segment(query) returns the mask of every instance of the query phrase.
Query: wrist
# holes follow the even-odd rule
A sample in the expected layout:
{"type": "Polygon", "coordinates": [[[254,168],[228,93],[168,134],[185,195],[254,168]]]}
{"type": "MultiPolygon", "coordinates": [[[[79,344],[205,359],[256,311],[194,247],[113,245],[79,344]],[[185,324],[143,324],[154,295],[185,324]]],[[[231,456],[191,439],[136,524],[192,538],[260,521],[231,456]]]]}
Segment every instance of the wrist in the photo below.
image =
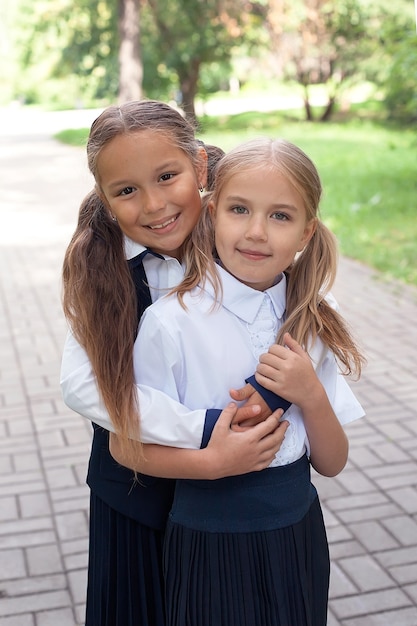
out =
{"type": "Polygon", "coordinates": [[[321,382],[317,379],[315,383],[308,388],[305,388],[301,402],[298,405],[303,413],[312,411],[317,412],[321,408],[328,405],[329,403],[328,397],[324,388],[321,382]]]}
{"type": "Polygon", "coordinates": [[[200,450],[203,472],[202,479],[211,480],[215,480],[222,477],[221,470],[221,461],[216,453],[216,451],[209,446],[209,447],[200,450]]]}

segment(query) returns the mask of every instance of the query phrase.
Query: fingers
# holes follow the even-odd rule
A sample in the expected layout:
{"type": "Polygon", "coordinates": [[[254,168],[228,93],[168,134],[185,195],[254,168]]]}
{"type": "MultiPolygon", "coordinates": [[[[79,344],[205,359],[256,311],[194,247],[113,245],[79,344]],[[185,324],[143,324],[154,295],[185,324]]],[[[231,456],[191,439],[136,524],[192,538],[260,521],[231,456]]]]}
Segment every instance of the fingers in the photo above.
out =
{"type": "Polygon", "coordinates": [[[233,400],[240,402],[244,401],[251,397],[251,396],[254,392],[254,388],[248,382],[245,386],[237,390],[234,389],[230,390],[230,396],[231,396],[233,400]]]}
{"type": "Polygon", "coordinates": [[[275,457],[276,454],[280,448],[285,437],[285,433],[290,423],[284,420],[285,421],[280,422],[277,428],[271,433],[266,436],[260,443],[264,446],[263,451],[259,456],[256,470],[262,470],[269,466],[275,457]]]}
{"type": "Polygon", "coordinates": [[[299,354],[304,353],[303,349],[297,341],[288,333],[288,332],[284,334],[284,338],[283,339],[285,344],[290,350],[299,354]]]}
{"type": "MultiPolygon", "coordinates": [[[[283,386],[285,381],[286,368],[281,364],[278,368],[276,361],[272,360],[272,363],[267,362],[269,358],[265,358],[264,362],[258,364],[255,376],[257,382],[267,389],[279,395],[283,389],[277,389],[277,385],[283,386]]],[[[265,355],[266,357],[271,355],[265,355]]],[[[274,360],[274,357],[270,358],[274,360]]]]}
{"type": "Polygon", "coordinates": [[[242,431],[247,430],[247,427],[250,426],[253,419],[253,423],[258,423],[256,417],[261,413],[261,407],[258,405],[245,405],[239,408],[234,402],[230,402],[222,411],[215,425],[216,430],[231,428],[236,431],[242,431]],[[246,422],[243,426],[239,426],[241,422],[246,422]]]}
{"type": "Polygon", "coordinates": [[[244,422],[251,419],[256,417],[256,416],[260,415],[261,411],[261,406],[257,404],[252,405],[244,405],[238,408],[234,415],[232,420],[234,424],[244,422]]]}
{"type": "Polygon", "coordinates": [[[241,420],[238,413],[237,413],[232,424],[232,429],[238,432],[240,431],[244,431],[264,421],[266,418],[258,414],[257,416],[247,419],[241,420]]]}
{"type": "Polygon", "coordinates": [[[302,347],[289,333],[285,333],[283,339],[285,345],[275,344],[271,345],[267,353],[262,354],[260,357],[260,362],[264,362],[268,357],[276,359],[281,359],[285,360],[289,358],[291,352],[298,354],[303,354],[306,352],[302,347]]]}
{"type": "Polygon", "coordinates": [[[235,402],[230,402],[222,411],[216,423],[216,427],[230,428],[232,421],[236,414],[238,408],[235,402]]]}
{"type": "Polygon", "coordinates": [[[262,439],[272,433],[278,428],[280,424],[279,420],[283,414],[283,409],[277,409],[274,413],[265,420],[252,428],[252,433],[256,439],[262,439]]]}

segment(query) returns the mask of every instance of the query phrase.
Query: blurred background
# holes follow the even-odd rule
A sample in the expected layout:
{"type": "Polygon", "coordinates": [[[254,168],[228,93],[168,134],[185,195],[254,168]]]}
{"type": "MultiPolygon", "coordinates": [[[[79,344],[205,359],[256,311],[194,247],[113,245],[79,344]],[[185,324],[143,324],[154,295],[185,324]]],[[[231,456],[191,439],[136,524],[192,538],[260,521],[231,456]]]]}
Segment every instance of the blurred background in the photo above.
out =
{"type": "MultiPolygon", "coordinates": [[[[108,104],[143,98],[161,99],[179,107],[196,123],[203,139],[216,143],[226,150],[243,139],[259,134],[280,135],[301,145],[318,165],[326,191],[321,215],[338,236],[342,252],[379,270],[385,276],[417,285],[417,228],[416,211],[417,161],[417,40],[414,0],[196,0],[2,0],[0,7],[0,105],[4,121],[11,109],[76,110],[101,109],[108,104]]],[[[88,127],[74,128],[74,124],[57,136],[61,141],[83,146],[88,133],[88,127]]]]}
{"type": "MultiPolygon", "coordinates": [[[[142,0],[2,0],[0,7],[0,105],[4,121],[11,109],[76,110],[102,109],[108,104],[143,98],[161,99],[181,108],[187,116],[195,121],[202,138],[227,149],[248,137],[263,134],[283,136],[299,144],[317,163],[326,190],[321,215],[338,236],[342,253],[376,268],[385,276],[417,285],[417,222],[416,218],[417,160],[417,42],[414,0],[142,0]]],[[[83,146],[89,129],[73,126],[57,135],[61,141],[83,146]]]]}

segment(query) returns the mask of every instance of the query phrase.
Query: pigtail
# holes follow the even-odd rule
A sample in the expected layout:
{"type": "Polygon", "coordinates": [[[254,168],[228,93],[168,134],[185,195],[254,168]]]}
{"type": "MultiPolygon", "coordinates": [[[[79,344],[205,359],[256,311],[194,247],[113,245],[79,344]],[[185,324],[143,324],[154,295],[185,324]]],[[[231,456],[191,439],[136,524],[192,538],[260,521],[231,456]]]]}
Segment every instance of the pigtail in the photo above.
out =
{"type": "Polygon", "coordinates": [[[332,350],[346,375],[354,373],[359,377],[364,360],[357,347],[346,322],[338,312],[327,303],[325,297],[332,287],[336,276],[338,254],[336,238],[333,233],[318,219],[316,230],[306,247],[286,273],[287,277],[287,301],[286,320],[279,332],[278,343],[282,342],[284,333],[288,332],[302,345],[308,350],[318,337],[332,350]]]}
{"type": "Polygon", "coordinates": [[[112,220],[108,211],[94,190],[86,196],[81,205],[77,227],[65,254],[63,269],[63,309],[75,337],[87,352],[95,374],[100,392],[117,434],[126,440],[133,432],[138,438],[138,409],[134,383],[133,348],[138,322],[134,287],[125,257],[123,235],[116,221],[112,220]]]}

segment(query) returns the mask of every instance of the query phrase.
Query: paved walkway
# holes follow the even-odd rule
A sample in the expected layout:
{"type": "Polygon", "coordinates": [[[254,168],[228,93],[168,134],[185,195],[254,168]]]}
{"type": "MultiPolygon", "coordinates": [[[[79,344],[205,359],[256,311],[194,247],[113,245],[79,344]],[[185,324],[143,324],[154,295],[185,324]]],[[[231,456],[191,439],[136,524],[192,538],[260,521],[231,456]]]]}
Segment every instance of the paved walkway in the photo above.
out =
{"type": "MultiPolygon", "coordinates": [[[[42,117],[2,114],[0,148],[0,564],[0,626],[74,626],[83,624],[87,554],[88,491],[84,483],[90,442],[90,425],[63,405],[58,384],[61,354],[66,328],[60,306],[60,270],[64,251],[74,228],[78,204],[91,185],[83,151],[64,146],[50,139],[49,130],[70,126],[72,122],[50,114],[47,127],[42,117]]],[[[332,556],[331,600],[328,626],[417,626],[417,324],[417,291],[381,281],[375,273],[354,262],[342,258],[335,294],[365,349],[369,363],[361,380],[353,387],[367,411],[367,417],[348,427],[351,444],[350,460],[343,474],[333,479],[315,477],[324,508],[332,556]]],[[[74,126],[91,123],[91,113],[84,112],[85,122],[74,121],[74,126]]]]}

